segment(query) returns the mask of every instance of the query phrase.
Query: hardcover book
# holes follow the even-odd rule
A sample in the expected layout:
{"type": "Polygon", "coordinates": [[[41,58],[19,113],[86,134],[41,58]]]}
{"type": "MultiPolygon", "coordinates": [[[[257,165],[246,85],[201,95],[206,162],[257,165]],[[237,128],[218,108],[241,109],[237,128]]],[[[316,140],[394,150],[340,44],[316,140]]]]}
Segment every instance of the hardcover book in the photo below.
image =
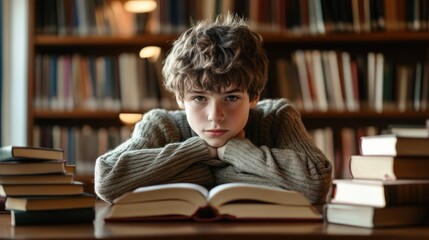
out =
{"type": "Polygon", "coordinates": [[[76,181],[70,184],[10,184],[0,184],[0,196],[8,197],[15,196],[47,196],[70,195],[76,195],[84,193],[84,187],[83,183],[76,181]]]}
{"type": "Polygon", "coordinates": [[[429,138],[413,137],[402,137],[391,134],[384,135],[364,136],[360,138],[361,155],[378,155],[401,156],[429,156],[429,138]]]}
{"type": "Polygon", "coordinates": [[[429,179],[429,157],[408,157],[386,156],[352,155],[350,163],[350,170],[353,178],[368,179],[392,180],[401,179],[429,179]]]}
{"type": "Polygon", "coordinates": [[[0,175],[0,184],[43,184],[72,183],[74,175],[72,174],[39,174],[37,175],[0,175]]]}
{"type": "Polygon", "coordinates": [[[348,225],[361,227],[372,228],[385,227],[404,226],[424,224],[428,216],[429,208],[428,206],[418,205],[413,205],[401,206],[382,208],[370,206],[356,205],[334,204],[331,203],[324,206],[324,215],[326,222],[331,223],[348,225]]]}
{"type": "Polygon", "coordinates": [[[0,161],[3,161],[17,159],[25,159],[30,160],[34,159],[41,160],[39,159],[50,160],[64,160],[64,153],[63,149],[47,148],[27,146],[4,146],[0,148],[0,161]]]}
{"type": "Polygon", "coordinates": [[[91,194],[85,193],[80,195],[64,196],[39,196],[17,197],[7,197],[5,205],[6,210],[34,211],[49,210],[69,209],[88,208],[95,206],[95,196],[91,194]]]}
{"type": "Polygon", "coordinates": [[[40,161],[34,162],[36,161],[27,162],[14,161],[0,162],[0,175],[16,175],[49,174],[60,173],[62,174],[66,173],[66,168],[65,164],[66,164],[65,160],[58,160],[54,161],[40,161]]]}
{"type": "Polygon", "coordinates": [[[353,179],[337,179],[333,181],[334,186],[333,195],[331,201],[332,203],[351,204],[364,205],[376,207],[383,207],[408,205],[429,204],[429,179],[423,180],[375,180],[353,179]]]}
{"type": "Polygon", "coordinates": [[[303,195],[299,193],[278,188],[259,185],[240,183],[232,183],[220,185],[214,188],[209,191],[203,187],[195,184],[185,183],[176,183],[137,188],[138,189],[125,194],[115,200],[113,205],[110,210],[109,214],[105,217],[105,221],[122,221],[187,219],[198,221],[235,220],[311,220],[315,221],[322,220],[322,216],[309,202],[303,195]]]}

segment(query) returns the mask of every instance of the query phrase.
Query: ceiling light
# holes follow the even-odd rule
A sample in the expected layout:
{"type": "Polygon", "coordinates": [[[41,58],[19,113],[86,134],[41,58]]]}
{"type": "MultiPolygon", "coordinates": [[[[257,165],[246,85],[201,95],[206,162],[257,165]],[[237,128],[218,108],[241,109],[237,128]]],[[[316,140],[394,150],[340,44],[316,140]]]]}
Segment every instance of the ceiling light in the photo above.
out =
{"type": "Polygon", "coordinates": [[[131,1],[126,1],[124,4],[124,9],[129,12],[136,13],[145,13],[150,12],[156,9],[157,8],[157,4],[156,1],[150,0],[129,0],[131,1]]]}

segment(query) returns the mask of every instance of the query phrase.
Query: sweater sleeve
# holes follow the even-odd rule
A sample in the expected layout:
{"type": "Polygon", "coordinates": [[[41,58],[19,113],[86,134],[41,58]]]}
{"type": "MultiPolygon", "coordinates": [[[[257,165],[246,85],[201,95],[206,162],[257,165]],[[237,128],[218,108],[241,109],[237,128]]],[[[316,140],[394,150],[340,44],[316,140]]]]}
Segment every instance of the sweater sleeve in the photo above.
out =
{"type": "Polygon", "coordinates": [[[172,182],[179,182],[183,181],[192,182],[203,185],[209,184],[214,181],[209,168],[206,164],[197,164],[197,162],[210,159],[208,150],[204,141],[198,137],[192,137],[180,142],[180,132],[175,124],[164,114],[159,114],[153,112],[147,114],[136,126],[130,139],[96,159],[94,182],[95,191],[98,196],[105,201],[111,202],[117,197],[140,186],[172,182]]]}
{"type": "Polygon", "coordinates": [[[332,168],[330,163],[325,156],[314,144],[307,132],[296,109],[287,103],[275,111],[273,119],[269,125],[264,125],[264,121],[260,121],[261,127],[255,131],[260,131],[259,138],[272,138],[272,140],[266,140],[265,143],[273,142],[270,144],[262,144],[257,146],[247,139],[232,139],[227,143],[224,155],[224,161],[231,166],[220,169],[215,173],[216,182],[220,183],[225,182],[252,182],[272,185],[286,189],[293,190],[303,193],[312,203],[323,203],[331,185],[331,174],[332,168]]]}

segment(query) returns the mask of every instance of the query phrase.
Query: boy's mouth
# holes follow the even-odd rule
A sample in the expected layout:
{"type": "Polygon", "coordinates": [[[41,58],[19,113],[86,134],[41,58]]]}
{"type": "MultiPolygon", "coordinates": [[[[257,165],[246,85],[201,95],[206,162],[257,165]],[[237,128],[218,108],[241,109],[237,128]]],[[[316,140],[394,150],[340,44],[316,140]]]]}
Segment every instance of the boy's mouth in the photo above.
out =
{"type": "Polygon", "coordinates": [[[210,130],[205,130],[206,134],[213,137],[216,137],[224,135],[227,131],[228,130],[222,129],[208,129],[210,130]]]}

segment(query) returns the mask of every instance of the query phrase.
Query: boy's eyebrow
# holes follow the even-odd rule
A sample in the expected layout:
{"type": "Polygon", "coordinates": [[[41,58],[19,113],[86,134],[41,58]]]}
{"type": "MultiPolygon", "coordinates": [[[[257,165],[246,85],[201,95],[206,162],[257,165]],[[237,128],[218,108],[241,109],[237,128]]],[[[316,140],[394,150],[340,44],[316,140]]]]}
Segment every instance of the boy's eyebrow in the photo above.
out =
{"type": "Polygon", "coordinates": [[[189,91],[188,93],[193,94],[202,94],[205,92],[203,91],[191,90],[193,91],[189,91]]]}

